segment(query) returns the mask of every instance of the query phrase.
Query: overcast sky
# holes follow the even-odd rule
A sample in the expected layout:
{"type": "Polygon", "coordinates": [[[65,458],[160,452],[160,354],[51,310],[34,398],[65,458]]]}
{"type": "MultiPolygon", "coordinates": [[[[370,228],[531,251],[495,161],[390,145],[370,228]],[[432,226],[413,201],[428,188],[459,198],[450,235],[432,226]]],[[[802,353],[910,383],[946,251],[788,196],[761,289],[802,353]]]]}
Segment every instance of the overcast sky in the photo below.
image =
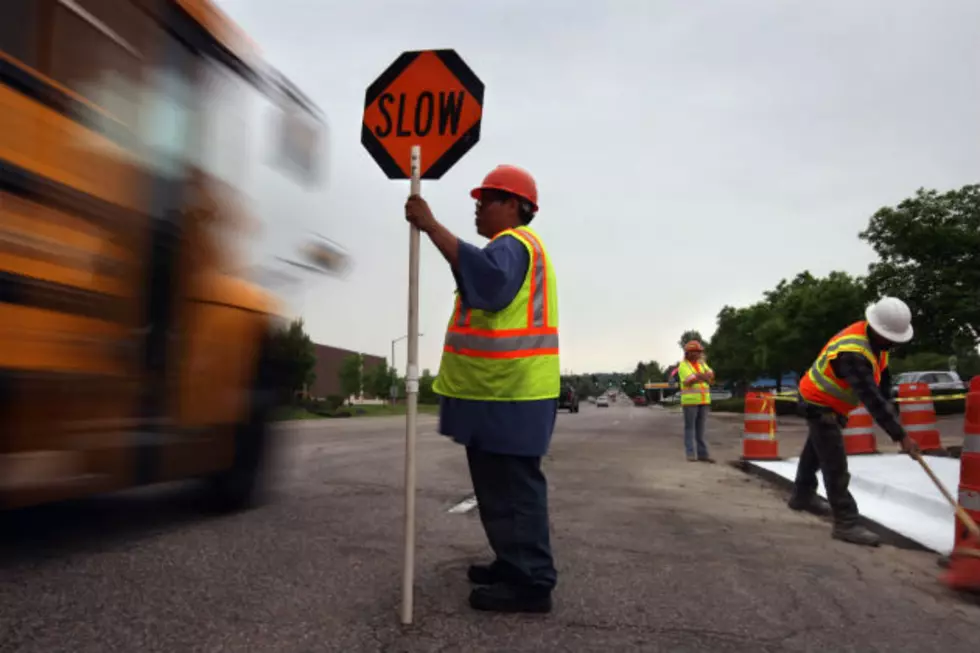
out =
{"type": "MultiPolygon", "coordinates": [[[[423,183],[423,192],[438,219],[463,238],[478,244],[469,190],[497,163],[521,164],[537,177],[541,209],[535,224],[553,258],[559,285],[562,368],[577,372],[631,370],[639,359],[676,362],[678,336],[689,327],[711,335],[721,306],[750,304],[775,283],[806,268],[821,276],[834,269],[863,274],[874,253],[856,237],[876,208],[893,205],[922,186],[945,189],[976,181],[980,165],[980,3],[975,0],[891,0],[621,1],[493,0],[487,2],[364,0],[218,0],[218,4],[257,41],[265,56],[322,107],[329,123],[329,177],[323,189],[301,200],[279,195],[281,186],[253,186],[265,212],[300,212],[351,252],[357,265],[345,280],[316,280],[292,298],[315,341],[388,357],[391,340],[406,333],[408,230],[402,213],[408,182],[389,182],[359,142],[365,88],[404,50],[454,47],[486,85],[481,142],[438,182],[423,183]]],[[[454,287],[448,267],[429,241],[423,240],[421,280],[421,365],[436,371],[454,287]]],[[[404,340],[395,355],[404,370],[404,340]]]]}

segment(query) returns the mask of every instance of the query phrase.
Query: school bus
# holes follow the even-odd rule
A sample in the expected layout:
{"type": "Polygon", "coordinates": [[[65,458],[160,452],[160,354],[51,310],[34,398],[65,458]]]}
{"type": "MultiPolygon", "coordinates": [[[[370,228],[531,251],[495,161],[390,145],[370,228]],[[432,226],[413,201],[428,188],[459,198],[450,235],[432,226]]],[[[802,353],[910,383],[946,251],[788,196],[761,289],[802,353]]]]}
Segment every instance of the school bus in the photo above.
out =
{"type": "Polygon", "coordinates": [[[264,239],[244,188],[251,170],[270,162],[255,144],[254,125],[241,116],[245,108],[263,102],[281,114],[279,136],[294,152],[280,168],[298,194],[313,181],[321,113],[296,88],[264,62],[249,38],[207,0],[1,0],[0,5],[0,507],[16,508],[180,479],[202,478],[209,502],[224,510],[246,507],[256,497],[269,449],[267,421],[274,399],[277,368],[269,338],[282,310],[276,297],[241,271],[264,239]]]}

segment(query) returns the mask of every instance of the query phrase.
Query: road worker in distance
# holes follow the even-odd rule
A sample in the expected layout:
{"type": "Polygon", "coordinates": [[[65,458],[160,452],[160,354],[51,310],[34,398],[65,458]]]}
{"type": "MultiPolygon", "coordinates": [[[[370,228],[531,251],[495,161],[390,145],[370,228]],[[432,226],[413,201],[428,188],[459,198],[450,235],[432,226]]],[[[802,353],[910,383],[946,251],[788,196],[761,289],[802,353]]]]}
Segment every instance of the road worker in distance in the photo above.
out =
{"type": "Polygon", "coordinates": [[[490,565],[472,565],[467,572],[470,582],[482,586],[471,591],[470,604],[474,609],[504,612],[549,612],[556,575],[550,543],[546,479],[541,468],[555,425],[560,385],[556,275],[540,238],[528,225],[536,217],[538,196],[535,180],[520,167],[502,165],[492,170],[471,194],[476,201],[476,231],[491,242],[481,249],[458,238],[436,220],[423,198],[411,196],[406,204],[406,219],[426,233],[448,262],[456,279],[457,291],[434,391],[441,395],[439,431],[466,447],[469,469],[483,527],[496,558],[490,565]]]}
{"type": "Polygon", "coordinates": [[[901,299],[885,297],[867,308],[864,319],[852,324],[832,337],[799,383],[799,392],[808,426],[808,438],[800,456],[793,494],[789,501],[790,508],[820,515],[832,514],[834,522],[832,537],[859,545],[876,546],[880,543],[878,536],[860,525],[857,505],[849,491],[849,474],[842,432],[851,411],[863,404],[881,428],[907,453],[918,452],[918,446],[906,433],[888,399],[890,382],[888,370],[889,352],[898,344],[909,342],[913,335],[910,309],[901,299]],[[816,496],[818,470],[822,471],[830,508],[816,496]]]}
{"type": "Polygon", "coordinates": [[[684,442],[687,460],[691,462],[699,462],[715,463],[714,459],[710,457],[704,435],[706,418],[710,408],[711,399],[710,392],[710,384],[714,382],[715,376],[713,371],[704,360],[704,346],[697,340],[691,340],[684,345],[684,358],[680,363],[677,370],[680,387],[681,401],[684,419],[684,442]]]}

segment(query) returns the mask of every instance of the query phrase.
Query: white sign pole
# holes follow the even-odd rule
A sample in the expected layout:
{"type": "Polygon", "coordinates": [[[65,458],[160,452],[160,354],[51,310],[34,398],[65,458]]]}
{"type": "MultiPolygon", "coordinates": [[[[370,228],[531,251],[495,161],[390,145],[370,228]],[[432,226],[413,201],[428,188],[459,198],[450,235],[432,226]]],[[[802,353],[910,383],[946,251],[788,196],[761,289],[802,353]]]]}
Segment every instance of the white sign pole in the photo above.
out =
{"type": "MultiPolygon", "coordinates": [[[[406,416],[404,550],[402,589],[401,622],[406,625],[412,624],[413,612],[416,468],[415,456],[417,429],[417,415],[419,380],[418,363],[419,325],[419,287],[420,231],[413,224],[410,228],[408,329],[406,386],[406,396],[407,412],[406,416]]],[[[411,148],[411,170],[410,195],[420,195],[421,147],[416,145],[411,148]]]]}

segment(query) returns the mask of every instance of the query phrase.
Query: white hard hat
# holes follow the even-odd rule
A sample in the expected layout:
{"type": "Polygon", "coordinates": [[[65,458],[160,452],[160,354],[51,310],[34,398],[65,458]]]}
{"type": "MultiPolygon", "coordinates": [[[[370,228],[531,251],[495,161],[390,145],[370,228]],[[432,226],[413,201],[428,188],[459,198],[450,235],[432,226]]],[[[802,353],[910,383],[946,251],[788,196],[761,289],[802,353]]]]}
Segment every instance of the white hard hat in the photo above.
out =
{"type": "Polygon", "coordinates": [[[874,331],[884,338],[895,343],[904,343],[910,341],[913,335],[913,328],[911,324],[911,311],[905,302],[895,297],[884,297],[867,308],[865,315],[868,322],[874,331]]]}

